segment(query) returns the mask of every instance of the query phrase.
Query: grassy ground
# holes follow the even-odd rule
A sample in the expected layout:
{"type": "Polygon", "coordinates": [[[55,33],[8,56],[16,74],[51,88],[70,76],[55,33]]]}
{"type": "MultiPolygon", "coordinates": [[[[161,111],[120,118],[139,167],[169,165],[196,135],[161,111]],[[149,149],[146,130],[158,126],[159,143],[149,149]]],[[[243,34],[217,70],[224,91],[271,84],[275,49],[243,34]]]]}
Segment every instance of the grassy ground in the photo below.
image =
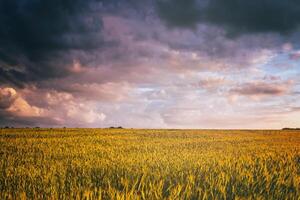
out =
{"type": "Polygon", "coordinates": [[[300,199],[300,131],[250,131],[178,130],[145,130],[123,129],[0,129],[0,199],[85,199],[178,199],[300,199]]]}

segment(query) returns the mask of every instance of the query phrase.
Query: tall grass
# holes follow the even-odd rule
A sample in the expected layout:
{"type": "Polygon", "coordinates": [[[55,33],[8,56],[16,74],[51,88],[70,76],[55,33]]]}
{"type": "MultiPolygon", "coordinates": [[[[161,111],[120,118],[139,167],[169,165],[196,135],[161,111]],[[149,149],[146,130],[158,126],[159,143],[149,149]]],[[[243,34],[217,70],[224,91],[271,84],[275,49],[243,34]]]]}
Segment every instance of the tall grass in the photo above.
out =
{"type": "Polygon", "coordinates": [[[300,133],[296,131],[258,131],[160,130],[108,129],[0,129],[0,199],[145,199],[149,200],[156,199],[300,199],[300,133]]]}

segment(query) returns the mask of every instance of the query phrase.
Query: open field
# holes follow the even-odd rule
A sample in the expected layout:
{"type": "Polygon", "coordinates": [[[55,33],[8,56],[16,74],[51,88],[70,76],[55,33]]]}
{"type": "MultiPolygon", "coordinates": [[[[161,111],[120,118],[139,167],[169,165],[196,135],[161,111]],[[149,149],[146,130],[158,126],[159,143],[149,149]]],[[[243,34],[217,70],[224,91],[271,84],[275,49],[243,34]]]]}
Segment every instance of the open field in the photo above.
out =
{"type": "Polygon", "coordinates": [[[128,199],[249,199],[300,199],[300,131],[245,131],[185,130],[145,130],[123,129],[0,129],[0,199],[128,199]]]}

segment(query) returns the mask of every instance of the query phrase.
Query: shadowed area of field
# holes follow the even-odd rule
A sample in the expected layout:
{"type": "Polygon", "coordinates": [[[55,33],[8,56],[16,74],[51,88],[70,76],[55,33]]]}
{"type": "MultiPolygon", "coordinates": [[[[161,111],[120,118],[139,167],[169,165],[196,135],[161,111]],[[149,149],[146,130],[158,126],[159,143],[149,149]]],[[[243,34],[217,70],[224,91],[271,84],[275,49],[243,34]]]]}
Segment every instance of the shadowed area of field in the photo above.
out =
{"type": "Polygon", "coordinates": [[[296,130],[275,131],[267,130],[256,131],[250,130],[158,130],[114,129],[0,129],[0,199],[13,199],[17,198],[32,199],[160,199],[260,199],[300,199],[300,132],[296,130]]]}

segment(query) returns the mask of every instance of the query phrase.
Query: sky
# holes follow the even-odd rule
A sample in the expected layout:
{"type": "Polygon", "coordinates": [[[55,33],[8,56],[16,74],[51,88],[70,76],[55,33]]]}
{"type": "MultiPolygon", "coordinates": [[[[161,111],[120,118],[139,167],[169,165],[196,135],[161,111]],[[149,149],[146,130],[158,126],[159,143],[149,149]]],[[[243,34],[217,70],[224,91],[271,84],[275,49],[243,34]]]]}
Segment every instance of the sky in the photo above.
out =
{"type": "Polygon", "coordinates": [[[29,127],[101,127],[120,126],[129,128],[182,128],[245,129],[276,129],[286,127],[300,127],[300,1],[294,0],[173,0],[0,0],[0,126],[29,127]]]}

